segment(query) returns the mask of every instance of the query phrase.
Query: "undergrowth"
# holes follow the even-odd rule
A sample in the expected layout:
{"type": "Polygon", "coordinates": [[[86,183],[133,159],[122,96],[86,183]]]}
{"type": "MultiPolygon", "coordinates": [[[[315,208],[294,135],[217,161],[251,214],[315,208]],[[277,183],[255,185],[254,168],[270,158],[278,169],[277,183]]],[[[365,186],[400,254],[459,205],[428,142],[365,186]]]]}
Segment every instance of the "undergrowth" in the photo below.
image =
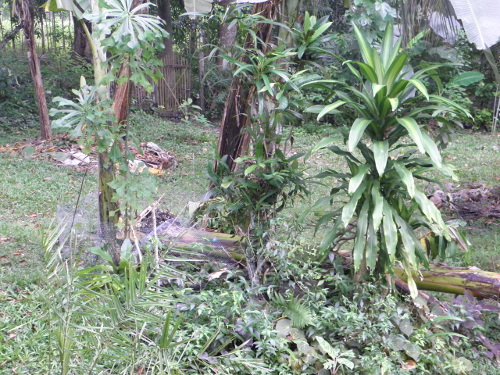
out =
{"type": "MultiPolygon", "coordinates": [[[[431,305],[417,306],[397,292],[389,293],[385,284],[377,280],[361,285],[354,284],[338,258],[319,265],[315,260],[315,247],[308,230],[295,225],[293,218],[299,215],[308,201],[300,202],[277,219],[266,248],[260,249],[268,261],[261,288],[251,288],[244,269],[215,261],[202,263],[182,261],[178,253],[166,248],[161,251],[167,261],[157,273],[153,263],[127,265],[143,275],[144,284],[130,282],[132,272],[99,262],[91,268],[80,264],[70,270],[64,256],[58,258],[58,276],[47,272],[40,249],[39,230],[47,231],[60,201],[74,202],[83,173],[53,165],[39,155],[23,155],[1,152],[0,157],[1,212],[0,239],[2,269],[0,296],[0,374],[32,374],[59,373],[66,364],[70,373],[231,374],[404,374],[499,374],[497,364],[489,359],[489,351],[477,341],[480,333],[495,341],[500,337],[496,312],[485,313],[481,324],[477,319],[477,304],[466,301],[444,312],[431,305]],[[121,319],[112,318],[119,312],[121,319]]],[[[212,144],[216,139],[216,132],[184,124],[168,123],[143,113],[137,113],[132,116],[140,139],[154,142],[176,155],[179,166],[160,178],[160,194],[166,193],[162,206],[178,214],[189,200],[199,200],[208,187],[205,183],[205,167],[212,157],[212,144]]],[[[459,168],[464,182],[469,178],[489,184],[496,182],[494,169],[467,161],[470,149],[496,164],[495,141],[490,136],[462,135],[445,152],[459,168]]],[[[497,227],[486,224],[472,234],[472,265],[496,267],[490,259],[498,259],[497,227]]],[[[12,144],[31,133],[3,128],[1,145],[12,144]]],[[[303,151],[319,137],[298,132],[293,151],[303,151]]],[[[310,176],[327,167],[325,160],[319,154],[311,160],[310,176]]],[[[90,191],[96,178],[89,174],[84,191],[90,191]]],[[[58,254],[53,246],[48,255],[58,254]]]]}

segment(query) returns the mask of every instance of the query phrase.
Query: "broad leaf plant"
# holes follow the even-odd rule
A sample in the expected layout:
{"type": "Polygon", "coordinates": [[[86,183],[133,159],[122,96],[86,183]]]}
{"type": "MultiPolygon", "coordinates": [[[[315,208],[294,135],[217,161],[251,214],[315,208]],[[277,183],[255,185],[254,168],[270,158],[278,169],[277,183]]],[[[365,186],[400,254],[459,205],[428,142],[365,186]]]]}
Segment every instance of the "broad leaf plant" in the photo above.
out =
{"type": "Polygon", "coordinates": [[[330,201],[338,193],[346,193],[348,198],[343,207],[325,215],[318,221],[320,225],[333,220],[333,225],[326,234],[321,245],[324,257],[331,248],[348,238],[355,239],[352,254],[355,271],[359,277],[368,272],[379,274],[392,274],[394,265],[400,263],[408,276],[408,283],[413,297],[418,293],[413,277],[421,265],[428,267],[428,257],[419,237],[422,231],[430,233],[435,252],[444,255],[446,246],[452,239],[449,228],[443,220],[439,211],[418,187],[416,179],[429,180],[425,173],[437,170],[450,177],[454,177],[452,169],[444,164],[439,149],[424,127],[429,117],[437,116],[446,111],[462,112],[467,115],[464,109],[443,97],[429,94],[425,84],[424,73],[436,67],[427,67],[415,73],[410,73],[407,54],[401,51],[400,42],[393,39],[393,27],[389,23],[379,49],[372,47],[356,25],[354,30],[363,61],[345,61],[346,65],[359,82],[357,86],[350,86],[338,81],[324,80],[313,83],[331,90],[331,84],[335,87],[331,97],[336,99],[331,104],[309,107],[308,112],[318,113],[318,119],[328,114],[339,113],[339,108],[346,107],[356,114],[356,118],[344,136],[347,149],[334,145],[334,138],[323,139],[313,150],[327,149],[345,158],[349,172],[328,170],[319,177],[334,177],[341,184],[332,189],[332,196],[326,197],[318,202],[330,201]]]}

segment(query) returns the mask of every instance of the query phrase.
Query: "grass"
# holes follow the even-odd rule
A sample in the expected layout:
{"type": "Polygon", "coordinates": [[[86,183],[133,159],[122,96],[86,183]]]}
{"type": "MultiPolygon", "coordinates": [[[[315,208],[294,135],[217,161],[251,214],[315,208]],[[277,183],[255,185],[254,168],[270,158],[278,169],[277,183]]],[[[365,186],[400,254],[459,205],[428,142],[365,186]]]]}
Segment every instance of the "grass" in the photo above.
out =
{"type": "MultiPolygon", "coordinates": [[[[38,129],[30,127],[11,131],[4,128],[0,129],[0,145],[5,147],[0,153],[0,374],[22,374],[47,373],[55,359],[48,344],[47,311],[43,298],[44,272],[45,265],[40,243],[42,234],[53,226],[58,204],[74,207],[85,174],[72,168],[59,166],[51,162],[43,155],[26,155],[6,151],[16,142],[38,136],[38,129]]],[[[213,160],[213,148],[217,138],[216,131],[182,123],[172,123],[139,112],[132,117],[132,124],[138,139],[142,141],[152,141],[176,156],[178,166],[159,178],[156,199],[164,195],[159,209],[171,211],[174,215],[181,214],[189,201],[198,201],[209,188],[205,172],[207,165],[213,160]]],[[[457,167],[461,186],[470,183],[498,184],[500,155],[494,148],[500,140],[489,135],[460,133],[444,153],[446,159],[457,167]]],[[[497,223],[470,223],[469,235],[473,244],[469,262],[461,257],[457,263],[496,271],[500,270],[500,227],[497,223]]],[[[308,173],[312,175],[333,165],[340,169],[342,161],[329,153],[319,153],[308,160],[308,173]]],[[[323,131],[319,134],[298,133],[294,146],[294,151],[304,151],[323,136],[332,135],[330,131],[323,131]]],[[[314,195],[283,214],[289,218],[300,212],[317,197],[328,191],[328,187],[314,187],[314,195]]],[[[89,194],[96,191],[96,175],[90,172],[83,182],[83,195],[89,194]]]]}
{"type": "Polygon", "coordinates": [[[489,186],[500,184],[500,136],[493,136],[490,134],[466,133],[457,133],[451,143],[443,153],[445,161],[451,164],[457,168],[457,175],[459,179],[459,184],[464,185],[475,183],[485,184],[489,186]]]}
{"type": "MultiPolygon", "coordinates": [[[[22,285],[31,283],[42,278],[43,261],[39,252],[40,233],[48,228],[53,221],[58,204],[75,205],[84,173],[71,168],[59,166],[50,162],[42,155],[27,156],[3,151],[0,155],[0,266],[0,282],[11,282],[22,285]]],[[[153,141],[176,156],[178,166],[159,179],[157,196],[164,195],[160,208],[178,215],[184,210],[188,202],[200,200],[208,188],[206,173],[207,164],[211,163],[217,135],[216,131],[182,123],[173,123],[142,113],[133,115],[132,125],[136,138],[145,141],[153,141]]],[[[460,186],[476,183],[491,185],[498,184],[500,179],[500,152],[495,148],[500,142],[500,138],[485,134],[457,133],[454,140],[444,152],[444,158],[456,167],[460,186]]],[[[477,265],[487,269],[496,270],[500,261],[499,247],[500,229],[496,223],[487,224],[470,222],[469,236],[473,245],[470,265],[477,265]]],[[[332,153],[324,152],[312,156],[308,162],[308,173],[312,175],[333,165],[337,168],[342,167],[342,160],[334,157],[332,153]]],[[[36,137],[38,130],[32,127],[10,131],[4,130],[0,132],[0,145],[5,146],[27,138],[36,137]]],[[[336,133],[323,129],[319,135],[298,132],[293,151],[304,151],[323,136],[330,136],[336,133]]],[[[314,187],[312,198],[301,202],[284,214],[289,217],[301,212],[305,206],[328,191],[328,187],[314,187]]],[[[89,173],[83,185],[83,195],[95,191],[95,174],[89,173]]]]}

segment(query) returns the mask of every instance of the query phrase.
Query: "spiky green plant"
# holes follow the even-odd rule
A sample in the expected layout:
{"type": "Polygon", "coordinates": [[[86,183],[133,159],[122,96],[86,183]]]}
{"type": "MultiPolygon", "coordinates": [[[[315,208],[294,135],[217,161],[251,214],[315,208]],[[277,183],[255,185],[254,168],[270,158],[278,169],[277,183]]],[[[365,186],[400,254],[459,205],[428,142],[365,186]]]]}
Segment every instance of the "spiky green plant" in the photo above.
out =
{"type": "MultiPolygon", "coordinates": [[[[421,265],[428,266],[427,256],[419,241],[417,231],[426,228],[439,238],[441,255],[445,250],[446,243],[451,240],[449,231],[438,210],[417,187],[415,179],[427,179],[425,173],[436,169],[453,178],[453,170],[443,162],[438,148],[421,123],[432,116],[438,118],[446,111],[467,113],[462,107],[442,97],[429,94],[423,79],[425,72],[437,67],[427,67],[413,74],[406,53],[400,52],[400,41],[394,42],[392,25],[388,25],[379,50],[371,45],[355,25],[354,30],[363,61],[346,61],[346,65],[359,82],[357,86],[349,86],[337,81],[325,80],[316,83],[331,90],[331,84],[336,85],[332,97],[339,99],[330,104],[310,107],[309,112],[318,113],[318,119],[327,114],[339,113],[339,106],[348,107],[357,117],[348,131],[344,134],[347,150],[334,145],[334,139],[324,139],[315,147],[314,151],[325,148],[345,158],[349,169],[348,174],[333,170],[322,174],[323,177],[334,177],[341,183],[331,191],[335,194],[342,192],[347,193],[348,199],[343,207],[324,216],[319,223],[334,219],[334,224],[326,235],[321,246],[325,252],[350,232],[354,238],[353,256],[354,268],[358,275],[368,271],[376,273],[391,273],[396,262],[401,262],[408,276],[421,265]]],[[[413,295],[417,294],[414,281],[409,277],[409,284],[413,295]]]]}

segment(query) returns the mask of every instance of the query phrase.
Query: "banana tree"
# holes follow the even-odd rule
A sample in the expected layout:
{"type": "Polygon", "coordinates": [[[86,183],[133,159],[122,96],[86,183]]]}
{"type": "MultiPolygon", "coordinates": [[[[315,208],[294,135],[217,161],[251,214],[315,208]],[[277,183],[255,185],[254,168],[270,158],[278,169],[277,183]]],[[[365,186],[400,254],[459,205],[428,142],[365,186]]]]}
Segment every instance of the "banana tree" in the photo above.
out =
{"type": "Polygon", "coordinates": [[[495,98],[493,113],[493,118],[492,133],[496,135],[498,121],[500,116],[500,75],[498,65],[493,56],[490,47],[500,42],[500,29],[497,22],[500,18],[500,2],[496,0],[484,0],[480,1],[460,0],[449,0],[453,7],[457,16],[462,22],[465,32],[470,42],[475,44],[477,48],[484,51],[486,57],[494,72],[497,88],[495,98]]]}
{"type": "MultiPolygon", "coordinates": [[[[190,13],[206,13],[210,12],[212,8],[213,0],[184,0],[184,4],[187,12],[190,13]]],[[[263,3],[271,0],[230,0],[226,3],[240,4],[250,3],[263,3]]]]}
{"type": "Polygon", "coordinates": [[[497,22],[500,18],[500,2],[496,0],[483,0],[479,1],[463,0],[412,0],[403,2],[399,15],[401,20],[403,34],[417,33],[421,30],[420,23],[424,20],[428,20],[431,27],[434,20],[439,19],[439,23],[444,26],[444,30],[446,34],[454,33],[460,25],[456,20],[455,16],[460,20],[469,42],[474,43],[479,50],[483,50],[488,62],[494,71],[497,88],[494,103],[492,132],[496,134],[496,129],[500,114],[500,76],[498,64],[489,48],[500,42],[500,29],[497,22]]]}
{"type": "MultiPolygon", "coordinates": [[[[402,262],[413,297],[418,292],[412,274],[421,265],[428,266],[427,256],[418,239],[418,231],[424,229],[430,231],[439,245],[438,252],[443,255],[447,245],[452,239],[439,211],[418,188],[415,179],[428,179],[424,174],[435,169],[453,177],[452,169],[444,164],[437,146],[421,124],[431,116],[445,122],[444,113],[448,111],[467,113],[462,107],[442,97],[429,94],[422,79],[426,72],[437,67],[427,67],[410,76],[405,68],[408,56],[400,51],[400,40],[394,44],[393,27],[389,23],[378,53],[355,25],[354,30],[363,61],[345,63],[359,83],[359,88],[338,81],[324,80],[314,84],[332,91],[332,97],[338,98],[333,103],[309,108],[309,112],[318,113],[318,120],[327,114],[338,113],[341,106],[347,107],[358,116],[345,136],[347,150],[334,145],[335,139],[328,138],[321,141],[313,150],[327,149],[345,158],[349,169],[348,173],[332,170],[322,173],[320,177],[332,177],[341,183],[332,189],[333,195],[343,192],[347,193],[347,200],[342,207],[326,214],[320,219],[319,224],[324,224],[333,219],[334,223],[327,232],[321,246],[325,256],[332,247],[348,238],[354,238],[353,263],[357,278],[361,278],[366,271],[380,274],[393,273],[395,262],[402,262]],[[404,142],[408,136],[413,143],[404,142]]],[[[334,198],[330,196],[320,200],[321,204],[334,198]]]]}

